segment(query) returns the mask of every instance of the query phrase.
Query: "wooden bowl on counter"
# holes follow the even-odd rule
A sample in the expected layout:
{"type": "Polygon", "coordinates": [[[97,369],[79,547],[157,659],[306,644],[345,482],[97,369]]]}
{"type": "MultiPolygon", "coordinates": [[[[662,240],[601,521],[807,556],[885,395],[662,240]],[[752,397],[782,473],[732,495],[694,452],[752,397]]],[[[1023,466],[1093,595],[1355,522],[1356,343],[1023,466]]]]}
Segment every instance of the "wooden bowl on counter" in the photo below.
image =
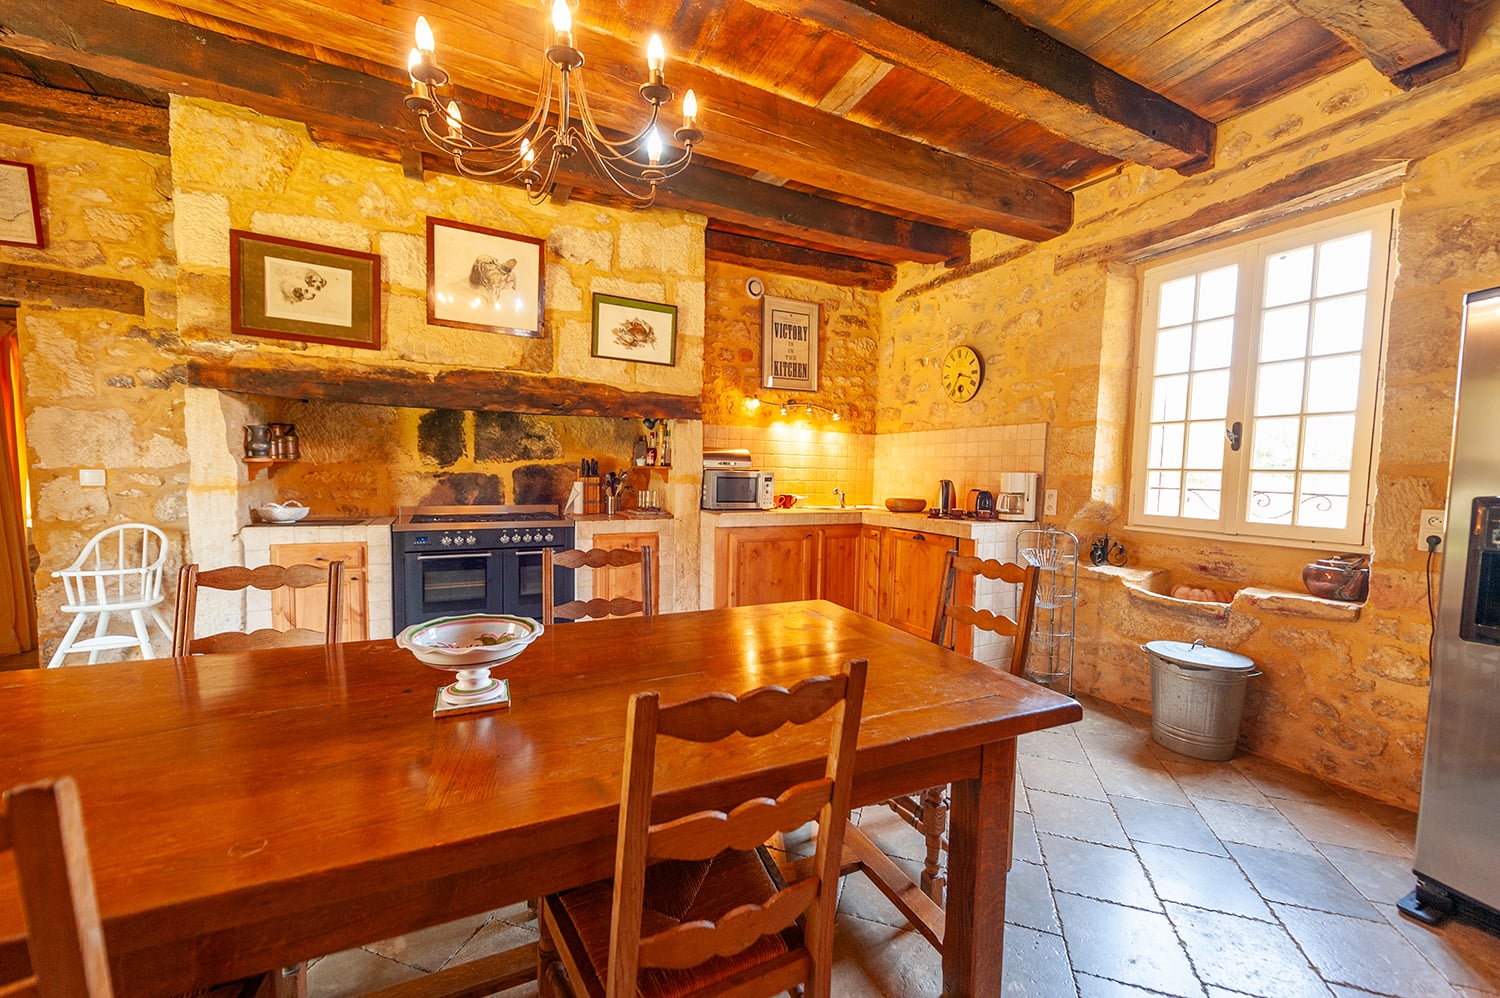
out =
{"type": "Polygon", "coordinates": [[[928,502],[924,499],[912,498],[888,498],[885,503],[886,508],[893,512],[918,513],[925,511],[928,502]]]}

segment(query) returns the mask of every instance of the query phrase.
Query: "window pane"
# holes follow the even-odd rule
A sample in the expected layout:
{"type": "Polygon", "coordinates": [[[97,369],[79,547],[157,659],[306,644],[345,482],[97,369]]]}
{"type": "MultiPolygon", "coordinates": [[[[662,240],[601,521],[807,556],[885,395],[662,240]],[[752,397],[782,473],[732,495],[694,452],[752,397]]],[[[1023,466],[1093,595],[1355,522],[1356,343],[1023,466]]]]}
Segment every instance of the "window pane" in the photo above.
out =
{"type": "Polygon", "coordinates": [[[1146,512],[1152,515],[1173,516],[1180,515],[1181,477],[1179,472],[1155,472],[1148,476],[1148,483],[1146,495],[1146,512]]]}
{"type": "Polygon", "coordinates": [[[1225,438],[1223,422],[1218,420],[1211,422],[1200,422],[1190,423],[1187,430],[1186,467],[1200,469],[1222,469],[1225,438]]]}
{"type": "Polygon", "coordinates": [[[1365,290],[1367,285],[1371,250],[1371,232],[1365,231],[1323,243],[1319,248],[1317,295],[1323,297],[1365,290]]]}
{"type": "Polygon", "coordinates": [[[1365,296],[1361,294],[1316,303],[1315,307],[1311,353],[1318,355],[1333,353],[1359,351],[1363,343],[1365,331],[1365,296]]]}
{"type": "Polygon", "coordinates": [[[1224,370],[1206,372],[1192,375],[1191,399],[1188,416],[1193,419],[1222,419],[1227,411],[1229,372],[1224,370]]]}
{"type": "Polygon", "coordinates": [[[1361,357],[1357,354],[1336,357],[1322,358],[1311,361],[1308,366],[1308,392],[1307,411],[1312,413],[1349,412],[1356,408],[1359,394],[1359,377],[1361,357]]]}
{"type": "Polygon", "coordinates": [[[1246,519],[1252,523],[1290,525],[1292,521],[1292,510],[1296,475],[1290,474],[1257,472],[1251,475],[1251,486],[1246,506],[1246,519]]]}
{"type": "Polygon", "coordinates": [[[1165,374],[1185,372],[1189,369],[1192,327],[1187,325],[1160,330],[1158,334],[1154,362],[1154,373],[1165,374]]]}
{"type": "Polygon", "coordinates": [[[1198,370],[1213,368],[1227,368],[1231,362],[1234,325],[1232,317],[1199,324],[1194,341],[1193,367],[1198,370]]]}
{"type": "Polygon", "coordinates": [[[1148,466],[1155,468],[1178,468],[1182,467],[1184,435],[1184,426],[1180,423],[1153,425],[1150,430],[1148,466]]]}
{"type": "Polygon", "coordinates": [[[1352,467],[1351,460],[1356,420],[1352,414],[1309,416],[1305,422],[1302,462],[1302,468],[1317,470],[1347,470],[1352,467]]]}
{"type": "Polygon", "coordinates": [[[1264,312],[1262,320],[1261,348],[1259,358],[1263,362],[1305,357],[1307,342],[1308,308],[1305,303],[1264,312]]]}
{"type": "Polygon", "coordinates": [[[1181,420],[1186,417],[1188,379],[1186,375],[1154,378],[1150,421],[1154,423],[1181,420]]]}
{"type": "Polygon", "coordinates": [[[1255,469],[1292,469],[1296,467],[1301,420],[1295,416],[1290,418],[1260,419],[1253,421],[1252,428],[1251,467],[1255,469]]]}
{"type": "Polygon", "coordinates": [[[1298,508],[1297,523],[1302,526],[1339,528],[1345,525],[1348,514],[1349,475],[1309,474],[1302,477],[1298,508]]]}
{"type": "Polygon", "coordinates": [[[1186,517],[1198,519],[1218,519],[1221,503],[1222,475],[1216,472],[1194,472],[1186,475],[1182,514],[1186,517]]]}
{"type": "Polygon", "coordinates": [[[1234,265],[1201,274],[1197,312],[1197,318],[1203,320],[1233,315],[1235,308],[1239,267],[1234,265]]]}
{"type": "Polygon", "coordinates": [[[1255,415],[1260,416],[1288,415],[1301,412],[1303,403],[1304,362],[1300,360],[1286,363],[1261,365],[1259,372],[1256,392],[1255,415]]]}
{"type": "Polygon", "coordinates": [[[1159,295],[1160,300],[1157,322],[1158,326],[1175,326],[1189,324],[1193,317],[1194,293],[1196,289],[1196,279],[1193,275],[1161,284],[1159,295]]]}
{"type": "Polygon", "coordinates": [[[1309,300],[1312,281],[1313,247],[1307,246],[1271,257],[1266,263],[1266,282],[1265,305],[1270,307],[1309,300]]]}

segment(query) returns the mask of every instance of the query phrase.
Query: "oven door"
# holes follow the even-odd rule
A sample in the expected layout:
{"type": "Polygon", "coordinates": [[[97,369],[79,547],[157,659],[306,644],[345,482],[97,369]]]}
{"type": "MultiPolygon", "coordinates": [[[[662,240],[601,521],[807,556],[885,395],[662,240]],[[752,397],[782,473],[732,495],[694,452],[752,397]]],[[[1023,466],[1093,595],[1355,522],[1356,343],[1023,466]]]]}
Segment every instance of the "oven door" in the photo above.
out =
{"type": "MultiPolygon", "coordinates": [[[[507,604],[503,612],[541,620],[543,613],[543,548],[506,550],[497,553],[505,565],[504,575],[509,584],[507,591],[507,604]]],[[[568,569],[554,568],[554,597],[557,603],[569,602],[574,598],[574,572],[568,569]]]]}
{"type": "Polygon", "coordinates": [[[507,552],[491,550],[408,553],[404,555],[404,622],[399,622],[402,627],[439,617],[478,612],[505,612],[506,596],[504,556],[507,552]]]}

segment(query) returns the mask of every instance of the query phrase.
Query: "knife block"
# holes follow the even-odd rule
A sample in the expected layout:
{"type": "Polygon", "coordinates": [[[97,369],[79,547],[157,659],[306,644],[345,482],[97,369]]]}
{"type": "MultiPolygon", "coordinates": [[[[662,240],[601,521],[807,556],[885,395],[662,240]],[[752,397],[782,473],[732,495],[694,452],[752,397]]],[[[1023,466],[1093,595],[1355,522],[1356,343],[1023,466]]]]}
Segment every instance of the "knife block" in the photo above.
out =
{"type": "Polygon", "coordinates": [[[603,486],[600,477],[594,477],[584,477],[579,479],[583,486],[583,514],[589,514],[604,513],[603,486]]]}

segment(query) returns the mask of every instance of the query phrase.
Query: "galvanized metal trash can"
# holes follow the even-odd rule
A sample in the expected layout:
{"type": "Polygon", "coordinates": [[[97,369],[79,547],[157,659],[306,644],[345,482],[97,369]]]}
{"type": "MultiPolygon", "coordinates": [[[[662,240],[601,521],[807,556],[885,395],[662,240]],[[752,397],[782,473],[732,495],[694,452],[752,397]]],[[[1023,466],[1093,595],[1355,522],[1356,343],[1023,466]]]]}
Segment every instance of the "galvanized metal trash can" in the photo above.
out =
{"type": "Polygon", "coordinates": [[[1141,646],[1151,664],[1152,732],[1154,740],[1170,750],[1196,758],[1218,761],[1232,758],[1238,737],[1248,678],[1260,675],[1250,657],[1207,645],[1200,639],[1191,643],[1159,640],[1141,646]]]}

